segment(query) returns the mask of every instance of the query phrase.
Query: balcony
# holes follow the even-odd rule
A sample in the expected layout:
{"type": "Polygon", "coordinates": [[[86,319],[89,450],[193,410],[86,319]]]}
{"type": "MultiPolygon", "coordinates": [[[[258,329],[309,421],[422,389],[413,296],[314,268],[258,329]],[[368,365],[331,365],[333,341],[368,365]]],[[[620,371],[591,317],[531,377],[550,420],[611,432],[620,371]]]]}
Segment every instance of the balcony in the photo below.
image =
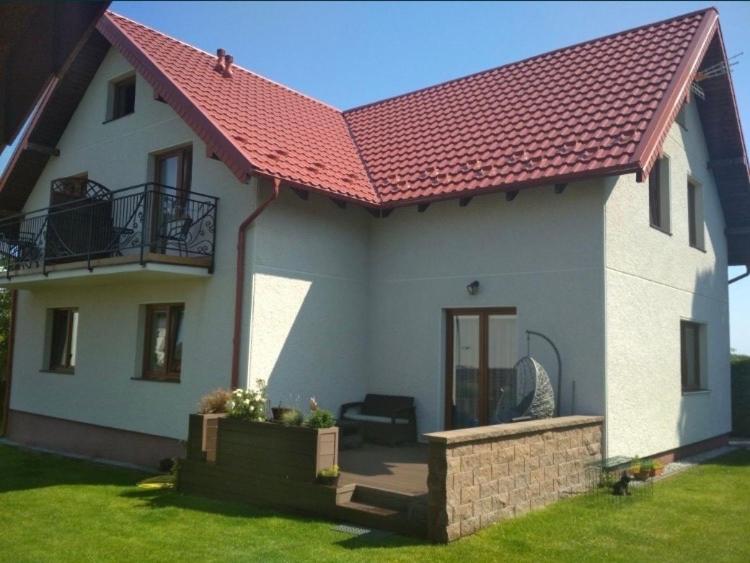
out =
{"type": "Polygon", "coordinates": [[[153,183],[148,183],[113,191],[94,181],[65,179],[52,181],[52,193],[58,203],[47,208],[0,219],[0,266],[4,270],[0,285],[8,287],[30,287],[55,281],[71,281],[80,282],[82,278],[111,281],[112,277],[171,278],[186,276],[199,277],[213,273],[214,259],[217,198],[153,183]]]}

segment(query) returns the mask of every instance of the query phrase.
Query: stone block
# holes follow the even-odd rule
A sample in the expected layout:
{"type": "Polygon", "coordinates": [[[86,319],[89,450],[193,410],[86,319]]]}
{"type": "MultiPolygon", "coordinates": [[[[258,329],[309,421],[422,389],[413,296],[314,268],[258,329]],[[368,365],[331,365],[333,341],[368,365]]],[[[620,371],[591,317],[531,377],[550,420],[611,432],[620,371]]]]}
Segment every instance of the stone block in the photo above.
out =
{"type": "Polygon", "coordinates": [[[480,455],[471,453],[461,457],[461,471],[472,470],[480,465],[480,455]]]}
{"type": "Polygon", "coordinates": [[[491,481],[484,484],[480,485],[480,490],[479,495],[480,499],[483,499],[499,494],[499,484],[497,480],[491,481]]]}
{"type": "Polygon", "coordinates": [[[496,463],[491,466],[491,470],[492,478],[496,479],[509,476],[509,464],[506,462],[502,463],[496,463]]]}
{"type": "Polygon", "coordinates": [[[474,479],[473,483],[476,485],[480,485],[486,483],[492,479],[492,468],[490,464],[489,464],[474,468],[474,479]]]}
{"type": "Polygon", "coordinates": [[[473,534],[479,529],[480,523],[480,517],[473,517],[462,521],[461,524],[461,535],[462,537],[473,534]]]}
{"type": "Polygon", "coordinates": [[[479,498],[479,485],[471,485],[462,487],[461,498],[461,503],[473,502],[479,498]]]}

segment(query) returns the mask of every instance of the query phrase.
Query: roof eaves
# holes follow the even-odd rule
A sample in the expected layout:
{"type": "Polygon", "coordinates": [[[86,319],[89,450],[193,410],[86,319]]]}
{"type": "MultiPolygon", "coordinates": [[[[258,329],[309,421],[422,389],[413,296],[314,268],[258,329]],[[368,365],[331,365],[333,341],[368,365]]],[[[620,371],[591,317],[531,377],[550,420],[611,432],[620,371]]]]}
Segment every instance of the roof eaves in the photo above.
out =
{"type": "Polygon", "coordinates": [[[651,168],[657,157],[671,125],[680,109],[683,101],[687,99],[692,81],[715,33],[718,28],[718,12],[713,8],[705,10],[705,14],[699,26],[669,84],[655,112],[634,153],[634,158],[638,163],[639,182],[648,177],[651,168]]]}

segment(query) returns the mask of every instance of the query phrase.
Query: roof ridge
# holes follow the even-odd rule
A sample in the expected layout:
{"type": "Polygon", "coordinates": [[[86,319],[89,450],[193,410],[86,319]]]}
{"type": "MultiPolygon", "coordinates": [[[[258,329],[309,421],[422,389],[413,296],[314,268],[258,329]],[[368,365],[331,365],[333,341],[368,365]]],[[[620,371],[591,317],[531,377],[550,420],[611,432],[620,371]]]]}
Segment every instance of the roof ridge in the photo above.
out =
{"type": "MultiPolygon", "coordinates": [[[[342,110],[330,104],[262,75],[252,71],[238,64],[235,59],[233,63],[233,68],[244,72],[268,83],[274,85],[291,93],[300,96],[336,112],[342,114],[342,110]]],[[[217,56],[196,46],[128,17],[108,9],[106,14],[110,16],[114,16],[128,21],[135,25],[139,26],[173,41],[179,43],[184,46],[213,58],[217,56]]]]}
{"type": "Polygon", "coordinates": [[[437,88],[500,70],[504,68],[524,63],[559,53],[563,51],[576,48],[596,42],[637,31],[645,28],[652,27],[687,18],[700,14],[705,14],[712,10],[718,14],[718,9],[712,6],[654,22],[643,24],[638,26],[565,46],[493,67],[412,90],[343,110],[341,111],[345,116],[370,107],[386,103],[437,88]]]}

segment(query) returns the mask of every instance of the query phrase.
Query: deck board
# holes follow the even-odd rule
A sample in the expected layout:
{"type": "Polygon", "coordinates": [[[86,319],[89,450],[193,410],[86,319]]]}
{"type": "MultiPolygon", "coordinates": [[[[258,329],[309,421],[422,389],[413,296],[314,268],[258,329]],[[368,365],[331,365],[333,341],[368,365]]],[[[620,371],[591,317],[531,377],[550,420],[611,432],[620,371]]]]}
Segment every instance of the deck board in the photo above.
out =
{"type": "Polygon", "coordinates": [[[390,490],[415,494],[423,494],[427,492],[428,458],[428,447],[422,444],[392,447],[366,444],[360,448],[341,450],[339,456],[339,463],[341,470],[339,486],[350,484],[361,484],[390,490]]]}

